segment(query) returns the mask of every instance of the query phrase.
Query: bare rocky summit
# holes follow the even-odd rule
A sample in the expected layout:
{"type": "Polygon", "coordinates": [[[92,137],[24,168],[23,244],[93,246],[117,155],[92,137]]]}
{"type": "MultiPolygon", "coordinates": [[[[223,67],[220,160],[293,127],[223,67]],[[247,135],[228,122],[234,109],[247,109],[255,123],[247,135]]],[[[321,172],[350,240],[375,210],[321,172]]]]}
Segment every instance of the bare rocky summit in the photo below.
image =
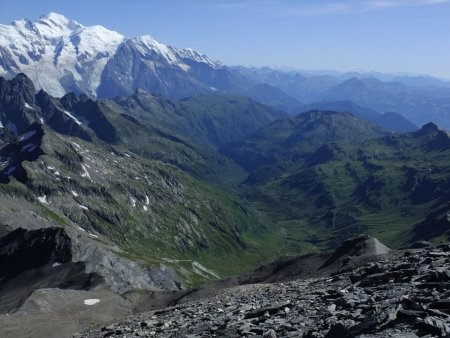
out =
{"type": "MultiPolygon", "coordinates": [[[[365,238],[364,243],[376,244],[370,249],[365,245],[357,250],[356,254],[334,262],[343,268],[326,277],[299,279],[282,282],[241,285],[212,291],[204,298],[205,294],[193,291],[175,302],[173,306],[128,317],[119,322],[106,325],[94,331],[76,335],[77,338],[112,337],[310,337],[445,337],[450,336],[450,245],[446,244],[402,251],[389,251],[377,241],[365,238]],[[383,253],[350,270],[345,267],[349,260],[364,256],[363,251],[383,253]]],[[[346,241],[336,253],[352,241],[346,241]]]]}

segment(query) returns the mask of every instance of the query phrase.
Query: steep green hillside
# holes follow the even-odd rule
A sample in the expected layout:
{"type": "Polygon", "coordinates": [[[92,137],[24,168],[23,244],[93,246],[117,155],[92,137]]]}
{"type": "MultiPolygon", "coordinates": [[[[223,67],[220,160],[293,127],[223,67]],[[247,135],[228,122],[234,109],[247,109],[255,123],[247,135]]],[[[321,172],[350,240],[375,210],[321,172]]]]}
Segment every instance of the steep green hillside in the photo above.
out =
{"type": "Polygon", "coordinates": [[[174,102],[159,96],[151,95],[145,92],[137,91],[132,96],[124,98],[118,98],[113,101],[105,101],[110,110],[125,112],[138,119],[146,118],[156,125],[186,138],[198,144],[212,148],[216,148],[227,143],[239,140],[251,133],[275,120],[289,117],[286,113],[266,106],[244,97],[224,95],[204,95],[187,98],[174,102]]]}
{"type": "Polygon", "coordinates": [[[277,226],[283,230],[287,241],[286,252],[294,252],[307,248],[321,248],[331,245],[355,233],[368,232],[388,244],[397,247],[410,244],[416,240],[445,238],[450,235],[448,216],[450,209],[450,138],[448,133],[440,130],[433,124],[427,124],[418,131],[413,133],[393,135],[366,141],[360,144],[338,143],[329,143],[308,154],[260,168],[254,171],[244,183],[248,198],[278,221],[277,226]]]}
{"type": "Polygon", "coordinates": [[[0,118],[3,140],[0,144],[0,203],[2,234],[20,226],[38,228],[50,226],[65,226],[94,240],[111,244],[119,254],[148,266],[170,265],[175,267],[185,282],[192,284],[207,279],[246,271],[275,256],[280,237],[270,229],[270,221],[231,191],[246,177],[244,170],[225,157],[208,148],[189,139],[189,123],[196,123],[196,116],[188,110],[198,111],[195,105],[204,100],[204,114],[224,123],[232,120],[219,108],[223,102],[223,111],[235,112],[234,118],[244,133],[258,115],[270,119],[270,113],[280,113],[247,99],[211,98],[203,97],[192,107],[186,104],[184,110],[177,110],[176,114],[183,113],[180,120],[174,119],[169,107],[175,103],[157,97],[162,107],[158,112],[160,121],[152,116],[152,112],[126,108],[112,101],[94,101],[82,95],[78,97],[72,94],[56,99],[41,91],[35,95],[34,87],[24,74],[12,80],[0,82],[0,103],[3,108],[0,118]],[[238,118],[242,108],[252,116],[249,120],[238,118]],[[185,123],[178,134],[173,128],[179,122],[185,123]]]}
{"type": "Polygon", "coordinates": [[[201,280],[238,273],[250,269],[274,256],[278,240],[267,228],[264,218],[250,208],[241,200],[208,185],[190,176],[173,166],[157,161],[145,159],[120,147],[97,144],[58,134],[46,127],[36,123],[30,126],[26,133],[0,149],[0,192],[2,220],[10,219],[9,225],[24,226],[27,218],[35,217],[43,224],[58,224],[82,233],[88,233],[94,240],[111,242],[116,245],[118,253],[150,267],[163,263],[174,266],[187,283],[195,283],[201,280]],[[233,262],[240,260],[238,266],[233,262]]]}

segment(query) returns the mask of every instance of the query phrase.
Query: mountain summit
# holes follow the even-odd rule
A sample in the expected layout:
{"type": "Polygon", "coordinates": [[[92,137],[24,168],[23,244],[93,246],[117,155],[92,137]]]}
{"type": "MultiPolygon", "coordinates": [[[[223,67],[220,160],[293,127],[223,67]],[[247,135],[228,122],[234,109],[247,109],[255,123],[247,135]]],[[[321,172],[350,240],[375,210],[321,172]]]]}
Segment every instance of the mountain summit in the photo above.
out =
{"type": "MultiPolygon", "coordinates": [[[[0,25],[0,75],[11,78],[20,73],[25,73],[30,77],[37,89],[43,89],[53,96],[62,96],[68,92],[82,93],[96,97],[100,86],[101,96],[108,96],[129,94],[139,87],[174,97],[173,92],[164,89],[163,81],[167,86],[178,86],[172,78],[178,77],[179,87],[196,88],[192,79],[196,72],[193,68],[197,65],[207,70],[215,70],[221,68],[221,64],[191,49],[177,49],[160,43],[149,35],[133,38],[127,38],[116,32],[97,25],[87,27],[58,13],[48,13],[35,22],[26,19],[15,21],[9,25],[0,25]],[[154,80],[143,79],[150,74],[154,80]]],[[[179,89],[180,97],[200,92],[199,88],[185,92],[179,89]]],[[[204,85],[203,91],[212,86],[204,85]]]]}

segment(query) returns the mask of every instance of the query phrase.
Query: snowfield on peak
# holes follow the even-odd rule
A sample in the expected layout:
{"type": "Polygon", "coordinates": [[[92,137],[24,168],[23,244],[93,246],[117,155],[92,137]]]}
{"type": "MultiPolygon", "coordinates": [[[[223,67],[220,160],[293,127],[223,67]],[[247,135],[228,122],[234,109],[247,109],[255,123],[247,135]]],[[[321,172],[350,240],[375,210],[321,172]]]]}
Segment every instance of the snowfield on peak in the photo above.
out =
{"type": "Polygon", "coordinates": [[[102,71],[107,62],[125,38],[121,35],[100,26],[86,27],[73,20],[68,19],[59,14],[51,13],[34,22],[26,19],[15,21],[10,25],[0,25],[0,64],[4,64],[0,71],[0,75],[10,77],[22,72],[28,75],[38,89],[43,89],[55,96],[62,96],[71,88],[75,88],[89,95],[95,95],[95,91],[99,84],[102,71]]]}
{"type": "MultiPolygon", "coordinates": [[[[108,63],[118,52],[122,46],[131,45],[140,55],[143,60],[149,60],[158,67],[174,67],[186,72],[190,70],[189,61],[204,63],[213,68],[221,67],[220,62],[215,62],[197,52],[190,49],[180,50],[160,43],[148,35],[132,38],[127,38],[116,32],[97,25],[87,27],[58,13],[50,13],[35,21],[24,19],[15,21],[9,25],[0,25],[0,75],[10,79],[19,73],[25,73],[33,82],[37,89],[42,89],[53,96],[60,97],[69,92],[82,93],[92,97],[96,97],[101,84],[104,71],[108,63]]],[[[132,69],[134,64],[127,65],[132,69]]]]}

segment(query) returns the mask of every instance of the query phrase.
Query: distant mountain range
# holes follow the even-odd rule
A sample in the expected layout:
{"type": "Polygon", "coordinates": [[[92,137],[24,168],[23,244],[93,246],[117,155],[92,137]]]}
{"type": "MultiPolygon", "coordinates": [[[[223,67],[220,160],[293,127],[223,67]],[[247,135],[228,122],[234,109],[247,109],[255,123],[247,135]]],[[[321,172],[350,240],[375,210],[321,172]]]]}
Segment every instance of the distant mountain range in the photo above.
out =
{"type": "Polygon", "coordinates": [[[325,101],[317,102],[302,106],[299,110],[303,111],[318,110],[327,110],[341,112],[348,112],[362,119],[373,123],[387,130],[398,132],[405,132],[417,130],[417,126],[399,114],[394,112],[389,112],[382,114],[379,113],[374,110],[360,106],[350,101],[345,101],[327,100],[325,101]]]}
{"type": "MultiPolygon", "coordinates": [[[[291,71],[281,71],[265,68],[228,67],[192,49],[180,49],[162,44],[150,36],[129,38],[100,26],[86,27],[57,13],[51,13],[34,22],[25,19],[14,22],[10,25],[0,25],[0,76],[11,78],[20,73],[26,73],[38,89],[43,89],[52,96],[61,97],[70,92],[87,95],[92,98],[107,98],[130,95],[139,89],[175,100],[196,95],[216,93],[245,96],[292,114],[298,113],[301,106],[326,101],[349,101],[357,105],[382,113],[388,112],[398,114],[419,125],[432,121],[446,128],[450,128],[450,82],[425,76],[394,75],[375,73],[322,73],[291,71]]],[[[391,114],[377,122],[384,126],[395,122],[400,125],[388,129],[399,131],[411,129],[413,125],[391,114]]],[[[318,106],[309,108],[322,109],[318,106]]]]}
{"type": "Polygon", "coordinates": [[[101,98],[128,95],[132,94],[136,89],[143,89],[152,93],[160,94],[171,99],[176,99],[204,93],[223,92],[250,96],[262,102],[285,108],[298,105],[297,101],[277,88],[273,88],[267,84],[260,88],[254,88],[255,84],[238,73],[216,61],[191,49],[179,49],[160,43],[148,35],[134,38],[129,38],[100,26],[86,27],[75,21],[55,13],[51,13],[34,22],[25,19],[14,22],[10,25],[0,25],[0,76],[12,77],[20,73],[26,73],[38,89],[43,89],[52,96],[60,97],[69,92],[101,98]]]}
{"type": "Polygon", "coordinates": [[[317,102],[328,101],[349,101],[353,103],[382,113],[387,112],[394,112],[403,116],[415,124],[420,125],[432,121],[445,128],[450,129],[450,82],[426,76],[400,76],[375,73],[359,73],[355,72],[343,74],[335,73],[312,73],[296,71],[279,71],[268,68],[257,68],[235,67],[234,69],[241,74],[257,82],[269,84],[279,88],[297,100],[309,105],[317,102]]]}

